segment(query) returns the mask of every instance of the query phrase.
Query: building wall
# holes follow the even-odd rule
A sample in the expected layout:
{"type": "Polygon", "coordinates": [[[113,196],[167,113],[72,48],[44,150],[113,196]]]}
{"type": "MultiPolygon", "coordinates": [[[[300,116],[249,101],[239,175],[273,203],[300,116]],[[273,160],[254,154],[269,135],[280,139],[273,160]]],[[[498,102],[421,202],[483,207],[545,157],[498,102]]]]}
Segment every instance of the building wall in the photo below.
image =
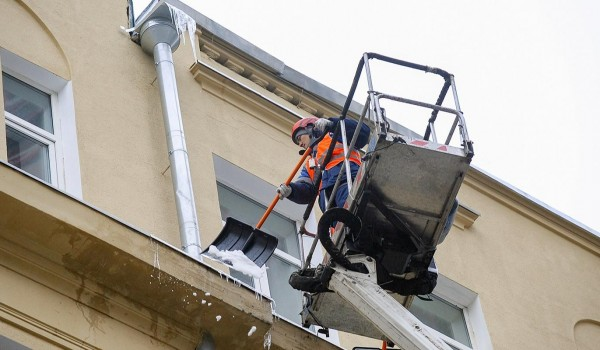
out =
{"type": "Polygon", "coordinates": [[[466,180],[458,197],[462,203],[480,212],[481,216],[467,230],[460,230],[455,226],[445,242],[439,246],[436,255],[442,273],[479,294],[491,339],[495,349],[545,349],[549,348],[566,349],[576,348],[575,325],[582,320],[600,320],[600,281],[596,277],[600,253],[597,237],[593,237],[584,230],[530,201],[480,172],[473,169],[466,180]]]}
{"type": "MultiPolygon", "coordinates": [[[[2,43],[3,47],[73,82],[81,167],[83,199],[141,229],[152,233],[178,246],[179,240],[159,91],[152,57],[147,55],[120,30],[118,26],[127,26],[126,1],[115,1],[92,4],[69,1],[54,2],[51,9],[43,2],[29,1],[20,2],[7,1],[3,31],[13,34],[2,43]],[[38,46],[21,40],[22,27],[44,45],[38,46]],[[19,21],[11,20],[13,13],[19,14],[19,21]],[[25,25],[19,25],[21,18],[25,25]]],[[[296,162],[288,155],[295,150],[287,134],[294,120],[262,103],[239,97],[231,87],[216,87],[205,90],[188,70],[195,60],[188,40],[174,54],[175,66],[182,114],[194,183],[203,242],[211,242],[220,228],[212,156],[213,152],[276,185],[286,179],[296,162]]]]}
{"type": "Polygon", "coordinates": [[[152,85],[155,75],[152,60],[140,50],[120,31],[119,26],[127,26],[126,1],[108,1],[93,3],[83,3],[76,1],[57,1],[50,4],[38,1],[16,1],[4,0],[1,22],[3,35],[2,47],[64,78],[73,82],[77,131],[79,145],[83,199],[145,230],[156,233],[175,243],[176,223],[170,179],[160,173],[168,166],[157,87],[152,85]],[[26,32],[28,40],[23,40],[26,32]]]}
{"type": "MultiPolygon", "coordinates": [[[[126,1],[73,1],[0,0],[0,46],[73,83],[83,200],[137,228],[178,247],[180,243],[158,87],[153,59],[142,51],[119,27],[127,27],[126,1]]],[[[443,274],[479,295],[493,347],[497,349],[519,349],[576,348],[576,337],[597,337],[600,314],[600,283],[596,272],[600,264],[600,246],[597,237],[517,193],[475,169],[468,176],[459,196],[460,202],[482,214],[471,227],[463,229],[456,226],[435,254],[443,274]]],[[[275,185],[284,181],[297,161],[297,147],[290,142],[289,131],[297,117],[245,88],[241,84],[261,92],[289,110],[305,117],[308,113],[211,59],[205,52],[198,51],[200,60],[223,75],[194,64],[191,44],[187,42],[173,54],[203,247],[212,242],[221,228],[213,158],[215,154],[275,185]]],[[[2,279],[49,302],[36,312],[53,314],[64,322],[80,323],[87,314],[70,303],[7,270],[2,270],[2,279]],[[67,306],[59,312],[51,309],[52,305],[67,306]]],[[[4,300],[17,309],[34,313],[34,308],[13,291],[4,300]]],[[[104,320],[103,333],[96,346],[115,349],[110,342],[111,322],[104,320]]],[[[139,339],[129,333],[119,333],[139,347],[149,347],[148,339],[139,339]]],[[[9,324],[5,322],[1,331],[31,337],[9,324]]],[[[6,147],[1,145],[0,158],[6,160],[6,147]]]]}
{"type": "MultiPolygon", "coordinates": [[[[42,276],[48,276],[47,271],[40,271],[38,266],[28,265],[29,273],[23,274],[15,270],[7,269],[5,265],[0,268],[0,279],[5,286],[11,286],[2,292],[2,301],[0,309],[0,334],[31,349],[116,349],[120,348],[135,349],[173,349],[174,344],[158,340],[167,332],[164,326],[158,328],[155,339],[114,317],[106,317],[106,313],[114,315],[121,311],[130,313],[128,320],[131,324],[135,322],[150,324],[149,320],[131,309],[119,310],[122,306],[102,297],[100,293],[94,294],[84,292],[84,288],[75,280],[64,279],[54,285],[58,289],[51,289],[42,283],[49,283],[42,276]],[[94,306],[85,305],[86,301],[94,306]],[[72,302],[78,299],[82,302],[72,302]]],[[[193,346],[189,338],[187,342],[179,340],[178,345],[184,347],[193,346]]],[[[23,262],[18,265],[14,265],[22,268],[23,262]]]]}

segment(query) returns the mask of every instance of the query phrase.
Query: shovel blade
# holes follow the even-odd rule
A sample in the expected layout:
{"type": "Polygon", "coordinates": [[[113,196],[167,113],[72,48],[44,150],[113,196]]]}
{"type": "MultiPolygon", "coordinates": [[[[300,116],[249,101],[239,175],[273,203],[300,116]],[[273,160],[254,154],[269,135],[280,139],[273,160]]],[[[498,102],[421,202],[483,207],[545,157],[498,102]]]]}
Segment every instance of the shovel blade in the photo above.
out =
{"type": "MultiPolygon", "coordinates": [[[[231,251],[240,250],[251,260],[258,266],[262,267],[272,255],[276,248],[279,240],[273,236],[233,218],[228,217],[223,228],[215,240],[212,244],[220,251],[231,251]]],[[[206,249],[203,253],[207,253],[206,249]]]]}

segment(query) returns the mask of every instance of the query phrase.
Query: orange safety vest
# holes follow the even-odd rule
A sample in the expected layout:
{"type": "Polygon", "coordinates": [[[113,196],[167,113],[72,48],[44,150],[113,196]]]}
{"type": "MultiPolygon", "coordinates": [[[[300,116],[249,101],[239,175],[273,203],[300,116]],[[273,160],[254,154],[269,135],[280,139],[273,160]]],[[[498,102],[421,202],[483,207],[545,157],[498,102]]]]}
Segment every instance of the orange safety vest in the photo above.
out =
{"type": "MultiPolygon", "coordinates": [[[[314,181],[314,176],[315,172],[314,169],[316,165],[315,162],[320,165],[324,160],[328,150],[332,141],[330,134],[328,134],[318,143],[315,157],[309,156],[305,163],[305,167],[312,181],[314,181]]],[[[329,170],[344,161],[344,150],[342,142],[336,142],[329,163],[325,166],[325,170],[329,170]]],[[[362,164],[359,152],[353,149],[348,160],[358,165],[362,164]]]]}

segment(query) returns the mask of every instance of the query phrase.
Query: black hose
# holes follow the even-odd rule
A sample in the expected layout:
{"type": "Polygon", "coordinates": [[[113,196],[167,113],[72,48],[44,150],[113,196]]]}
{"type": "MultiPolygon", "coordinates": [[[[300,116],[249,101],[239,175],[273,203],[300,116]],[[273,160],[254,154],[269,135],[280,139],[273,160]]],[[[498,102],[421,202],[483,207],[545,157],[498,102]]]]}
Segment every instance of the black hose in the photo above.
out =
{"type": "Polygon", "coordinates": [[[329,254],[334,262],[339,264],[349,270],[358,271],[362,270],[355,264],[351,263],[335,245],[330,236],[330,227],[335,222],[341,222],[353,232],[360,232],[362,225],[361,220],[347,210],[343,208],[336,207],[328,210],[324,213],[319,221],[318,226],[317,234],[322,245],[329,254]]]}

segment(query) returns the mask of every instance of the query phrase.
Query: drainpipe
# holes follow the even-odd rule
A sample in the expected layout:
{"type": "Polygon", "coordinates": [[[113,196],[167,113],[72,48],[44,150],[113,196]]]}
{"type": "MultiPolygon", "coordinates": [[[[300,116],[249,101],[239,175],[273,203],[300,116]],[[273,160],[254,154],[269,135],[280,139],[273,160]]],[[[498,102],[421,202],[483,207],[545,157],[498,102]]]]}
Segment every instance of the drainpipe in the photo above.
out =
{"type": "Polygon", "coordinates": [[[140,30],[140,43],[144,52],[154,57],[161,98],[162,108],[174,191],[177,210],[182,248],[187,254],[197,260],[201,261],[201,250],[199,228],[191,177],[188,155],[185,142],[183,126],[176,82],[172,52],[179,47],[179,34],[171,18],[158,17],[154,19],[150,19],[143,24],[140,30]]]}

